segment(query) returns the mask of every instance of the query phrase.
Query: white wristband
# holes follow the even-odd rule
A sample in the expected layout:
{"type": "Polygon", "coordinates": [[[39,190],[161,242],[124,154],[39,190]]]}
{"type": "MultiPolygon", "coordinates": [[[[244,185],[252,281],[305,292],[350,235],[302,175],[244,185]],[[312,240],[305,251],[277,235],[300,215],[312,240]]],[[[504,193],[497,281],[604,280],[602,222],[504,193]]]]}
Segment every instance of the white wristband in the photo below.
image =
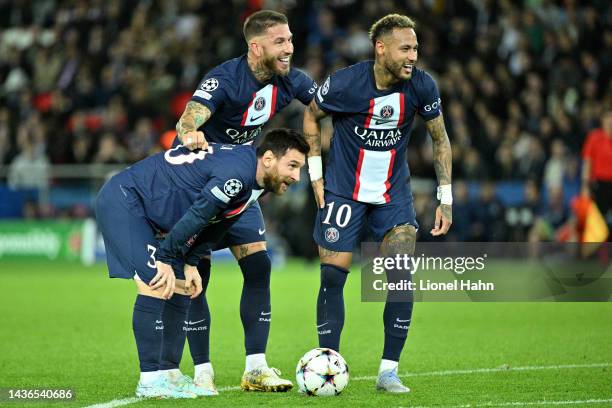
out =
{"type": "Polygon", "coordinates": [[[448,185],[442,185],[437,187],[437,199],[440,200],[441,204],[450,205],[452,205],[453,200],[452,195],[452,188],[451,184],[446,184],[448,185]]]}
{"type": "Polygon", "coordinates": [[[308,171],[310,176],[310,180],[313,181],[323,178],[322,160],[320,156],[312,156],[307,158],[308,164],[308,171]]]}

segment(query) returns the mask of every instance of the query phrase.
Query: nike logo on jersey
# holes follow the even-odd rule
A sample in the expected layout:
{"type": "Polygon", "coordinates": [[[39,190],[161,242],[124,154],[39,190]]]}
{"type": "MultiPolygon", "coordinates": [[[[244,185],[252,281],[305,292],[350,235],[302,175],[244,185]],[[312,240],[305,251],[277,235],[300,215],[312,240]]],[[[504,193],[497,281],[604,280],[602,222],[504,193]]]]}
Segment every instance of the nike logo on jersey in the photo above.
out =
{"type": "Polygon", "coordinates": [[[412,319],[402,320],[398,318],[396,318],[396,321],[400,323],[403,323],[408,322],[412,319]]]}
{"type": "Polygon", "coordinates": [[[262,310],[261,315],[263,316],[267,316],[271,314],[271,312],[264,313],[262,310]]]}
{"type": "Polygon", "coordinates": [[[318,328],[322,327],[328,324],[328,322],[324,323],[320,325],[317,325],[317,329],[318,328]]]}
{"type": "Polygon", "coordinates": [[[258,229],[258,231],[259,235],[263,235],[265,233],[266,229],[258,229]]]}
{"type": "Polygon", "coordinates": [[[264,116],[266,115],[264,114],[258,116],[257,117],[251,116],[250,121],[253,122],[263,117],[264,116]]]}

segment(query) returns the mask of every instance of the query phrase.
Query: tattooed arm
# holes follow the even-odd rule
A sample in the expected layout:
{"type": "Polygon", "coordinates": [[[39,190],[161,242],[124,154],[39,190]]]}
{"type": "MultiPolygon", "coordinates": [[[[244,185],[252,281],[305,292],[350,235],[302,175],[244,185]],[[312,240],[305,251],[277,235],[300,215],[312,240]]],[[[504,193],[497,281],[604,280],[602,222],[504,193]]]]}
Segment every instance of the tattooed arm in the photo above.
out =
{"type": "MultiPolygon", "coordinates": [[[[426,122],[427,129],[432,138],[433,144],[433,154],[434,166],[438,181],[438,186],[446,186],[450,189],[452,173],[452,158],[451,147],[444,123],[443,115],[441,114],[435,118],[426,122]]],[[[441,203],[436,210],[435,225],[431,232],[433,236],[443,235],[447,233],[452,222],[452,208],[450,204],[443,204],[441,203]]]]}
{"type": "Polygon", "coordinates": [[[193,101],[189,101],[183,113],[176,126],[177,134],[182,144],[191,150],[198,149],[206,149],[208,145],[203,132],[196,130],[211,117],[211,112],[207,107],[200,103],[193,101]]]}
{"type": "Polygon", "coordinates": [[[324,183],[322,175],[321,148],[321,131],[320,120],[324,118],[327,114],[319,108],[314,99],[313,99],[304,112],[303,131],[305,137],[310,147],[309,158],[309,171],[311,178],[311,183],[315,196],[319,208],[325,208],[323,187],[324,183]]]}
{"type": "Polygon", "coordinates": [[[310,147],[310,151],[308,156],[321,156],[321,130],[320,121],[328,114],[321,110],[313,99],[305,110],[304,114],[303,131],[305,137],[310,147]]]}

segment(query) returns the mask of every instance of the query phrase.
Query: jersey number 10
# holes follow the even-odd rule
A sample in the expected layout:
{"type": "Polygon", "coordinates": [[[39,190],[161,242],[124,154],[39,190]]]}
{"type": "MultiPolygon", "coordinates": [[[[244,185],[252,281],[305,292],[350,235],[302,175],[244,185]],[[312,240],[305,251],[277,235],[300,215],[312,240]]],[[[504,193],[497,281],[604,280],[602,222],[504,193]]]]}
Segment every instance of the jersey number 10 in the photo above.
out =
{"type": "MultiPolygon", "coordinates": [[[[351,217],[351,207],[347,204],[343,204],[339,206],[335,216],[337,226],[342,228],[346,226],[349,222],[351,217]]],[[[325,224],[330,224],[330,221],[335,204],[335,202],[331,202],[327,204],[328,209],[327,213],[323,222],[325,224]]]]}

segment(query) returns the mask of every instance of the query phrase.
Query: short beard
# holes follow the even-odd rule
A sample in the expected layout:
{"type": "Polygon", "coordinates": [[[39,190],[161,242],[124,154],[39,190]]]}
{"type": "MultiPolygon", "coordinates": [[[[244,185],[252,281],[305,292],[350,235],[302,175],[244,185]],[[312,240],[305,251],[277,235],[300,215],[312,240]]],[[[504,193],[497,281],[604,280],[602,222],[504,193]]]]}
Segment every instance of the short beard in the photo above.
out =
{"type": "MultiPolygon", "coordinates": [[[[289,70],[285,71],[281,71],[277,69],[276,63],[277,61],[277,57],[272,57],[268,58],[263,59],[263,66],[269,71],[276,75],[282,76],[286,76],[288,74],[289,70]]],[[[290,68],[290,65],[287,67],[290,68]]]]}
{"type": "Polygon", "coordinates": [[[405,77],[401,76],[401,72],[403,67],[403,63],[396,63],[392,61],[389,62],[385,60],[384,65],[385,68],[389,73],[396,81],[397,82],[406,80],[410,78],[412,76],[405,77]]]}
{"type": "Polygon", "coordinates": [[[279,194],[280,193],[280,189],[281,183],[277,176],[272,174],[265,174],[263,180],[264,186],[263,186],[265,190],[271,192],[275,194],[279,194]]]}

